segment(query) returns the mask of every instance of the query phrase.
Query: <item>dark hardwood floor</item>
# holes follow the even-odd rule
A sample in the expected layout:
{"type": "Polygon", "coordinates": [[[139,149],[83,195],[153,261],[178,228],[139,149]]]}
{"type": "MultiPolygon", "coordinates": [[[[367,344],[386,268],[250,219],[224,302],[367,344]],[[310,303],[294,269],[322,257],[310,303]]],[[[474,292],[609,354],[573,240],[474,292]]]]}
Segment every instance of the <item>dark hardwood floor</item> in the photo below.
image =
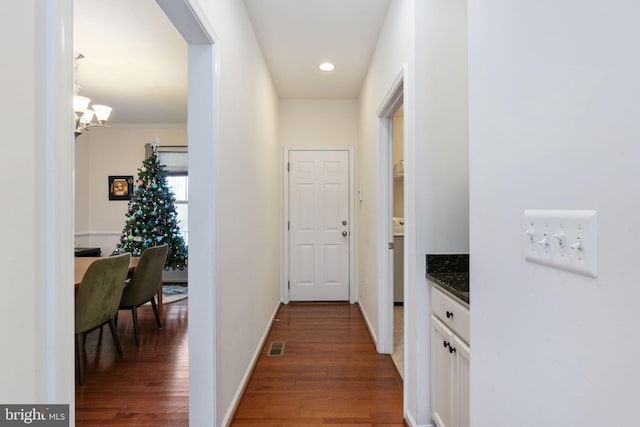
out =
{"type": "Polygon", "coordinates": [[[236,413],[232,426],[320,426],[324,425],[341,426],[404,426],[402,407],[402,381],[389,355],[380,355],[376,351],[357,306],[348,304],[291,304],[282,306],[272,330],[248,384],[236,413]],[[266,356],[270,341],[285,341],[284,355],[275,357],[266,356]]]}
{"type": "Polygon", "coordinates": [[[76,426],[126,427],[131,426],[188,426],[188,400],[189,384],[188,379],[187,300],[163,306],[163,329],[157,328],[151,307],[138,308],[138,317],[140,337],[140,346],[136,348],[130,311],[122,310],[119,315],[118,330],[125,357],[119,359],[108,327],[105,327],[101,337],[99,330],[89,334],[86,341],[87,363],[85,386],[76,386],[76,426]]]}
{"type": "MultiPolygon", "coordinates": [[[[377,354],[357,306],[346,304],[292,304],[282,305],[267,342],[285,341],[284,356],[267,357],[265,348],[251,377],[232,423],[233,426],[362,426],[403,426],[402,405],[402,382],[389,355],[377,354]]],[[[130,426],[188,426],[188,380],[187,301],[165,305],[163,329],[157,330],[151,308],[139,309],[140,347],[135,346],[130,312],[122,311],[119,318],[118,330],[124,351],[124,358],[119,360],[108,327],[101,336],[97,330],[89,335],[86,343],[87,357],[86,385],[76,387],[76,426],[129,427],[130,426]]]]}

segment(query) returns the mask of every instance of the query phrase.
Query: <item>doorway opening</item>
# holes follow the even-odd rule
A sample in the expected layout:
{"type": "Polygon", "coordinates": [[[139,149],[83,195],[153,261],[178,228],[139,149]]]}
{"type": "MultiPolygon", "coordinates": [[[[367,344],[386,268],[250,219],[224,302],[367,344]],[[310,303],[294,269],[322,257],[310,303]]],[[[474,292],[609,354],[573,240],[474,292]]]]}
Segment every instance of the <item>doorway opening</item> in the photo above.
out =
{"type": "MultiPolygon", "coordinates": [[[[204,18],[204,12],[196,3],[188,0],[155,0],[158,5],[185,40],[188,46],[188,152],[188,166],[190,179],[189,222],[198,225],[198,232],[191,235],[189,241],[189,276],[190,284],[188,304],[189,328],[189,420],[192,425],[221,425],[217,392],[218,370],[217,355],[218,301],[215,283],[215,191],[216,153],[218,142],[215,130],[218,126],[218,114],[215,102],[218,84],[216,41],[212,28],[204,18]]],[[[73,18],[70,13],[63,24],[73,29],[73,18]]],[[[67,99],[69,93],[61,93],[58,97],[67,99]]],[[[74,380],[72,375],[65,380],[72,384],[74,380]]],[[[71,81],[71,69],[66,77],[71,81]]],[[[71,51],[71,41],[66,46],[71,51]]],[[[65,101],[57,104],[66,105],[65,101]]]]}
{"type": "Polygon", "coordinates": [[[391,167],[393,179],[393,183],[391,187],[392,213],[393,255],[392,269],[393,273],[393,344],[392,359],[402,378],[404,378],[404,221],[404,202],[405,196],[404,191],[405,187],[404,182],[404,107],[401,105],[391,118],[392,134],[392,152],[391,167]]]}
{"type": "MultiPolygon", "coordinates": [[[[394,317],[400,317],[403,332],[406,328],[406,317],[403,311],[394,316],[394,301],[403,302],[406,287],[404,275],[405,266],[404,256],[400,257],[404,252],[406,239],[405,232],[407,223],[410,219],[405,216],[406,203],[404,179],[406,151],[406,136],[405,127],[407,112],[404,103],[404,83],[406,72],[405,66],[393,83],[378,110],[378,174],[381,178],[378,185],[378,209],[379,213],[377,247],[379,268],[378,273],[379,292],[378,297],[378,353],[394,354],[394,317]],[[398,266],[395,270],[399,285],[394,288],[394,258],[398,266]],[[394,126],[396,141],[394,146],[394,126]],[[400,246],[396,252],[396,242],[400,246]],[[394,189],[397,196],[394,201],[394,189]],[[396,225],[394,231],[394,217],[396,225]]],[[[396,343],[403,348],[404,333],[399,330],[396,335],[402,335],[402,340],[396,343]]],[[[404,351],[400,358],[404,367],[404,351]]]]}
{"type": "Polygon", "coordinates": [[[408,314],[404,307],[407,291],[407,259],[404,255],[407,247],[407,232],[411,233],[411,216],[407,208],[408,194],[405,182],[406,172],[412,173],[404,167],[408,152],[407,135],[407,119],[410,113],[405,102],[406,96],[404,83],[407,78],[407,68],[406,63],[392,83],[377,112],[378,120],[378,174],[380,178],[377,190],[377,206],[379,214],[377,225],[378,291],[378,334],[377,349],[379,353],[390,354],[393,360],[394,351],[397,347],[394,363],[401,361],[395,365],[403,380],[403,398],[406,411],[407,381],[404,381],[407,364],[407,353],[405,347],[407,334],[408,314]],[[397,294],[402,296],[402,312],[394,315],[394,256],[397,263],[401,263],[402,267],[396,269],[396,273],[402,272],[402,277],[396,277],[399,281],[397,294]],[[398,259],[400,254],[395,252],[396,241],[401,246],[402,260],[398,259]],[[394,147],[394,116],[396,116],[396,143],[394,147]],[[398,212],[396,229],[394,234],[394,212],[398,212]],[[394,201],[394,184],[398,193],[402,193],[394,201]],[[394,316],[399,327],[394,335],[394,316]],[[394,239],[394,235],[402,234],[402,239],[394,239]],[[394,179],[394,169],[398,184],[394,179]],[[394,148],[397,154],[394,160],[394,148]]]}

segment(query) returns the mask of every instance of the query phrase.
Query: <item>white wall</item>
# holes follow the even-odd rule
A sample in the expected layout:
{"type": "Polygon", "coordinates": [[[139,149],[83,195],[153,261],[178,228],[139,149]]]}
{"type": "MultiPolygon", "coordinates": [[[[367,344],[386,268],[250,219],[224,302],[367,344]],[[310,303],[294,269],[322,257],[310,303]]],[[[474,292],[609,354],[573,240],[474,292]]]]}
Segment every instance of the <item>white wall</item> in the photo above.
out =
{"type": "MultiPolygon", "coordinates": [[[[272,315],[280,301],[282,210],[282,154],[277,137],[278,121],[278,99],[243,3],[236,0],[211,1],[199,0],[199,4],[217,37],[216,49],[219,69],[219,92],[217,97],[219,112],[218,142],[214,167],[216,179],[215,258],[212,262],[216,269],[217,304],[219,321],[217,345],[219,423],[227,420],[240,394],[243,380],[248,376],[251,363],[271,322],[272,315]]],[[[199,322],[193,316],[189,322],[199,322]]]]}
{"type": "Polygon", "coordinates": [[[3,296],[0,306],[2,349],[0,353],[0,402],[18,404],[53,403],[70,404],[73,412],[73,378],[74,372],[73,331],[72,244],[73,221],[72,200],[72,170],[73,148],[72,123],[63,119],[73,113],[70,96],[61,104],[59,93],[72,93],[72,81],[63,77],[72,75],[72,52],[68,40],[72,39],[68,27],[60,25],[63,19],[72,20],[71,1],[48,2],[46,16],[41,1],[26,0],[4,7],[0,19],[0,50],[11,59],[3,63],[0,104],[0,139],[4,142],[0,177],[3,183],[2,194],[7,206],[0,214],[3,230],[3,244],[0,250],[0,268],[3,272],[3,296]]]}
{"type": "Polygon", "coordinates": [[[107,128],[93,128],[76,139],[75,147],[76,151],[75,196],[76,203],[75,214],[76,219],[75,242],[77,247],[101,247],[103,257],[110,255],[118,242],[126,219],[125,215],[129,201],[108,200],[108,176],[113,175],[132,175],[135,179],[145,157],[145,145],[157,137],[161,145],[172,145],[187,146],[186,126],[171,126],[165,127],[146,125],[123,127],[114,124],[107,128]]]}
{"type": "Polygon", "coordinates": [[[279,139],[283,148],[318,148],[322,147],[341,148],[354,148],[358,140],[358,100],[313,100],[281,99],[279,105],[279,139]]]}
{"type": "MultiPolygon", "coordinates": [[[[377,112],[386,96],[393,88],[394,82],[406,67],[412,76],[413,58],[413,24],[414,0],[393,0],[390,5],[360,96],[360,141],[357,154],[357,189],[362,193],[362,202],[357,205],[358,249],[358,300],[376,341],[380,330],[379,320],[382,316],[378,311],[378,294],[383,290],[378,280],[378,256],[377,247],[378,225],[381,221],[382,212],[378,212],[377,193],[380,179],[384,179],[378,172],[378,143],[380,139],[377,112]]],[[[405,350],[410,358],[405,364],[405,406],[410,418],[415,418],[416,406],[416,387],[418,383],[416,372],[414,348],[416,328],[414,322],[406,326],[405,341],[405,350]]],[[[405,202],[405,265],[409,263],[415,268],[416,250],[410,233],[415,232],[414,213],[407,205],[408,198],[405,202]]],[[[407,119],[404,131],[408,140],[413,141],[414,127],[412,107],[407,103],[413,101],[405,99],[404,115],[407,119]]],[[[408,174],[412,172],[408,168],[410,158],[405,154],[405,183],[410,189],[413,184],[408,174]]],[[[406,270],[405,279],[411,286],[415,286],[416,273],[406,270]]],[[[414,304],[405,298],[405,311],[408,316],[414,316],[414,304]]],[[[405,146],[405,153],[409,153],[411,143],[405,146]]],[[[405,81],[405,85],[411,86],[411,81],[405,81]]]]}
{"type": "Polygon", "coordinates": [[[409,261],[416,262],[409,272],[414,275],[404,300],[409,302],[408,322],[411,336],[408,364],[415,367],[415,382],[407,402],[417,423],[423,425],[431,425],[430,390],[430,342],[429,331],[431,306],[429,284],[425,277],[425,253],[467,253],[469,247],[468,158],[467,22],[466,0],[429,0],[415,2],[415,74],[412,89],[415,99],[412,112],[415,122],[415,142],[413,154],[408,161],[409,170],[414,174],[415,186],[409,195],[408,205],[415,216],[415,229],[409,238],[414,240],[415,254],[409,261]]]}
{"type": "Polygon", "coordinates": [[[19,301],[36,301],[38,292],[43,288],[36,284],[40,274],[31,266],[34,242],[39,240],[37,224],[39,220],[37,209],[43,190],[39,181],[43,174],[37,163],[39,149],[32,123],[37,120],[35,100],[37,93],[34,83],[36,79],[36,57],[32,54],[36,43],[34,19],[22,18],[34,16],[35,1],[22,2],[3,14],[1,43],[2,51],[16,56],[3,69],[1,111],[2,125],[0,129],[4,143],[3,166],[0,170],[3,184],[3,197],[7,202],[14,201],[11,208],[1,210],[4,225],[4,240],[12,245],[3,245],[1,260],[2,270],[8,277],[3,278],[6,295],[0,303],[5,344],[0,355],[3,383],[1,390],[2,401],[11,402],[33,401],[37,394],[33,386],[38,383],[38,372],[33,368],[39,364],[37,348],[38,344],[32,337],[36,334],[42,336],[42,326],[37,318],[38,308],[33,304],[15,303],[19,301]],[[20,50],[13,42],[18,36],[26,48],[20,50]]]}
{"type": "Polygon", "coordinates": [[[639,381],[638,302],[640,295],[635,256],[640,233],[638,214],[640,207],[640,120],[640,58],[637,54],[637,42],[640,38],[640,3],[631,1],[583,2],[578,6],[572,1],[515,3],[508,0],[486,0],[469,3],[469,46],[471,213],[471,424],[475,426],[629,426],[637,424],[637,385],[639,381]],[[529,209],[593,209],[598,211],[599,245],[599,277],[594,279],[525,262],[522,251],[522,210],[529,209]]]}
{"type": "Polygon", "coordinates": [[[417,2],[416,19],[416,117],[417,127],[416,144],[422,146],[424,150],[416,159],[416,169],[422,169],[425,187],[418,188],[416,197],[424,199],[427,209],[425,234],[428,253],[467,253],[469,249],[468,118],[467,58],[467,0],[429,0],[424,2],[417,2]]]}
{"type": "Polygon", "coordinates": [[[368,318],[374,334],[377,334],[377,312],[378,290],[377,271],[374,260],[377,260],[376,241],[379,214],[377,209],[378,163],[378,122],[377,111],[387,93],[409,59],[409,49],[411,45],[410,33],[407,27],[412,12],[410,1],[395,0],[391,2],[360,96],[360,141],[357,152],[357,189],[362,193],[362,200],[358,205],[358,280],[359,292],[358,299],[368,318]]]}
{"type": "Polygon", "coordinates": [[[405,410],[408,421],[413,425],[427,425],[431,423],[429,397],[429,323],[430,304],[428,283],[425,278],[424,253],[463,253],[468,251],[468,189],[467,88],[466,1],[431,0],[427,1],[393,0],[360,97],[361,103],[359,161],[359,186],[365,196],[359,213],[359,269],[360,301],[376,334],[378,329],[377,310],[379,286],[372,260],[376,259],[376,229],[380,217],[376,208],[378,133],[376,111],[405,63],[407,67],[405,86],[405,174],[406,198],[404,202],[405,230],[405,279],[406,283],[405,308],[405,410]]]}

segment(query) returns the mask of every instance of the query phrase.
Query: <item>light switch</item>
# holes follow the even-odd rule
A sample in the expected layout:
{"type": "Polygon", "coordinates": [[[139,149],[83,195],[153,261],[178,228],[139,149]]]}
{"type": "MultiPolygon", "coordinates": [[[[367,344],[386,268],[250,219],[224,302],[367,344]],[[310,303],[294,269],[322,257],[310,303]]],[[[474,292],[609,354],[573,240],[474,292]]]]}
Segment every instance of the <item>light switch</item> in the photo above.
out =
{"type": "Polygon", "coordinates": [[[523,229],[524,255],[526,260],[532,262],[596,278],[598,273],[597,264],[598,247],[597,230],[597,212],[590,210],[525,210],[523,229]]]}

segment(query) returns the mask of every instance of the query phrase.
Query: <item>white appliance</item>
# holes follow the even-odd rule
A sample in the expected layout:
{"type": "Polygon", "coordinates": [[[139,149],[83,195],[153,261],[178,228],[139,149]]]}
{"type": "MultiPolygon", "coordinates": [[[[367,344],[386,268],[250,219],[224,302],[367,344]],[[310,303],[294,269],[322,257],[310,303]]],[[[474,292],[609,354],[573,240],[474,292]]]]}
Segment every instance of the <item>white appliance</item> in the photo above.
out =
{"type": "Polygon", "coordinates": [[[404,218],[398,217],[393,217],[393,232],[394,252],[393,265],[394,287],[394,303],[403,303],[404,291],[404,218]]]}

